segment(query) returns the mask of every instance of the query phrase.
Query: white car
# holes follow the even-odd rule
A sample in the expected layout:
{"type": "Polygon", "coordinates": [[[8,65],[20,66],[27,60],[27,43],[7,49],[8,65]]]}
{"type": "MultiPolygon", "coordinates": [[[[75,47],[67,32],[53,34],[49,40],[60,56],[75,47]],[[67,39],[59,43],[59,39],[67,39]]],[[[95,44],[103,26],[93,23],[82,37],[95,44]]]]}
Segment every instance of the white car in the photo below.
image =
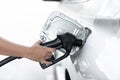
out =
{"type": "MultiPolygon", "coordinates": [[[[55,80],[119,80],[120,78],[118,75],[119,75],[119,70],[118,65],[120,68],[120,63],[118,62],[120,59],[119,60],[120,55],[119,54],[120,50],[119,49],[120,43],[119,38],[118,38],[113,34],[115,30],[111,33],[111,29],[115,29],[111,27],[112,28],[105,29],[107,28],[97,27],[97,26],[101,24],[105,24],[105,21],[108,22],[112,21],[106,20],[96,19],[94,24],[96,27],[94,28],[86,26],[91,31],[85,32],[85,27],[75,21],[62,13],[58,12],[53,12],[48,19],[45,24],[41,32],[40,37],[43,42],[46,42],[55,39],[57,36],[57,34],[60,34],[68,32],[74,35],[78,38],[84,40],[85,37],[87,33],[87,37],[85,40],[86,41],[82,48],[74,47],[73,48],[69,56],[63,60],[54,65],[55,75],[55,80]]],[[[64,51],[58,49],[54,55],[56,59],[57,58],[64,54],[64,51]]],[[[119,26],[119,20],[112,20],[113,24],[118,24],[119,26]]]]}

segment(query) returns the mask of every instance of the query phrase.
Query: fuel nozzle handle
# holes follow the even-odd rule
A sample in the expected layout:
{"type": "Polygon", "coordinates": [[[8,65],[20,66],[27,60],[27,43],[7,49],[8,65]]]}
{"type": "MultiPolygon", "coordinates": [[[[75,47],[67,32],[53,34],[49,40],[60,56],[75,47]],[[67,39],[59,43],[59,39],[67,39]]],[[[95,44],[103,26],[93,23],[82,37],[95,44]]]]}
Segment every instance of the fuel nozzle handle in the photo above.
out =
{"type": "Polygon", "coordinates": [[[80,39],[76,39],[74,46],[82,47],[81,46],[83,41],[80,39]]]}
{"type": "Polygon", "coordinates": [[[57,39],[44,43],[42,43],[39,45],[49,47],[59,49],[63,46],[62,45],[61,40],[59,38],[55,38],[57,39]]]}
{"type": "MultiPolygon", "coordinates": [[[[51,61],[53,63],[49,65],[42,63],[40,63],[41,67],[44,69],[60,61],[64,59],[68,56],[69,56],[70,53],[73,46],[76,46],[81,47],[82,45],[82,40],[78,39],[75,39],[77,38],[73,35],[69,33],[64,33],[66,34],[58,35],[57,34],[57,38],[55,40],[48,42],[51,44],[46,44],[51,46],[48,47],[58,48],[58,49],[62,48],[66,50],[66,54],[65,52],[64,55],[56,59],[55,59],[53,55],[50,59],[46,60],[48,61],[51,61]],[[54,45],[51,45],[52,43],[54,45]]],[[[45,44],[44,46],[46,46],[45,44]]]]}

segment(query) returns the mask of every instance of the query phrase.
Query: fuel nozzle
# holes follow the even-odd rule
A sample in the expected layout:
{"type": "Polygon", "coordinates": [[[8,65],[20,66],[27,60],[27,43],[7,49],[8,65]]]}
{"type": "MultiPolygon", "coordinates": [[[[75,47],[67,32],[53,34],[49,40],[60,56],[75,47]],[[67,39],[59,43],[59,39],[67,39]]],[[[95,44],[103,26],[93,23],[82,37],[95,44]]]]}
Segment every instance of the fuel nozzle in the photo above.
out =
{"type": "Polygon", "coordinates": [[[58,35],[57,34],[57,38],[55,40],[45,43],[44,43],[40,45],[50,47],[58,49],[62,48],[66,51],[64,55],[56,59],[55,59],[53,55],[50,59],[47,59],[47,61],[51,61],[53,63],[49,65],[43,64],[45,63],[40,63],[41,67],[44,69],[62,60],[68,56],[69,56],[70,53],[73,46],[77,46],[80,47],[82,46],[82,40],[80,39],[78,39],[73,35],[69,33],[64,33],[66,34],[58,35]]]}

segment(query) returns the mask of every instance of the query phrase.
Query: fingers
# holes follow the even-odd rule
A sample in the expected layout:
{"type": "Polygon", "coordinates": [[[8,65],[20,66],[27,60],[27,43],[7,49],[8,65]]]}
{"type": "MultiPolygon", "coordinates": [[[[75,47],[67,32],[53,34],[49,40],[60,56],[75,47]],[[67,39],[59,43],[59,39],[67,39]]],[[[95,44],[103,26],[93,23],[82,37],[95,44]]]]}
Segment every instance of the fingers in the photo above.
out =
{"type": "MultiPolygon", "coordinates": [[[[44,53],[43,56],[44,54],[43,58],[39,61],[42,63],[47,64],[48,65],[53,63],[51,62],[46,60],[49,59],[52,57],[52,53],[56,51],[55,50],[57,49],[53,48],[42,46],[38,45],[41,47],[41,50],[42,48],[44,53]]],[[[34,44],[38,44],[37,45],[41,43],[43,43],[39,40],[34,44]]]]}
{"type": "Polygon", "coordinates": [[[56,49],[54,48],[43,47],[46,48],[46,54],[47,52],[45,60],[46,59],[51,58],[53,54],[54,51],[55,53],[56,49]]]}
{"type": "Polygon", "coordinates": [[[50,52],[46,55],[45,60],[42,60],[41,63],[42,65],[43,63],[49,65],[53,63],[49,61],[46,60],[48,60],[52,57],[52,53],[50,52]]]}
{"type": "Polygon", "coordinates": [[[44,60],[43,61],[42,59],[41,64],[47,64],[48,65],[52,64],[52,62],[44,60]]]}
{"type": "Polygon", "coordinates": [[[56,49],[54,48],[47,48],[48,52],[55,52],[56,49]]]}
{"type": "Polygon", "coordinates": [[[45,60],[46,59],[50,59],[52,57],[53,53],[53,51],[54,53],[56,49],[52,48],[47,48],[47,52],[45,60]]]}
{"type": "Polygon", "coordinates": [[[52,53],[48,53],[45,58],[46,59],[48,59],[52,57],[52,53]]]}
{"type": "MultiPolygon", "coordinates": [[[[53,48],[46,47],[49,53],[50,52],[55,52],[55,50],[57,49],[53,48]]],[[[39,40],[34,44],[38,44],[43,43],[41,42],[43,41],[39,40]]],[[[45,46],[41,46],[44,47],[45,49],[45,46]]]]}

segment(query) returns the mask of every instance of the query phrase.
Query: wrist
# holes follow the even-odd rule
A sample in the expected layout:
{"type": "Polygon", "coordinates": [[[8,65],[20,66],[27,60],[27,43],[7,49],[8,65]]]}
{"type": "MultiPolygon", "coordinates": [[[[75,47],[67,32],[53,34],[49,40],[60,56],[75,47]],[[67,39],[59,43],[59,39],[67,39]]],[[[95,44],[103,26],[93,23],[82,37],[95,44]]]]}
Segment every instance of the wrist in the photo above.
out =
{"type": "Polygon", "coordinates": [[[22,57],[27,58],[29,58],[30,54],[31,56],[32,51],[32,47],[27,47],[25,51],[23,52],[22,57]]]}

